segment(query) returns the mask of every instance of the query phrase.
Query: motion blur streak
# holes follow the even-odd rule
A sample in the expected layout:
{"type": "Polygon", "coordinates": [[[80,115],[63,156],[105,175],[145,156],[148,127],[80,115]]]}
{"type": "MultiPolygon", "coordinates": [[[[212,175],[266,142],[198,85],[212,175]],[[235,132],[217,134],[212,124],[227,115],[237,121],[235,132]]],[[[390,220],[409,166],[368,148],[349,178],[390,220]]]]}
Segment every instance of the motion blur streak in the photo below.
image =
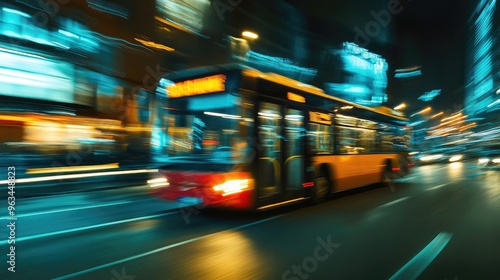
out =
{"type": "MultiPolygon", "coordinates": [[[[73,211],[88,209],[104,207],[113,206],[130,203],[135,202],[133,201],[120,201],[116,202],[103,204],[85,206],[72,208],[60,209],[50,211],[38,212],[23,214],[19,214],[15,216],[18,218],[27,217],[57,213],[73,211]]],[[[0,219],[6,219],[9,217],[7,216],[2,216],[4,217],[0,217],[0,219]]]]}
{"type": "MultiPolygon", "coordinates": [[[[24,237],[16,238],[16,242],[18,242],[37,239],[46,237],[59,235],[77,232],[104,227],[114,225],[151,219],[171,215],[177,212],[171,212],[135,218],[123,220],[95,225],[76,228],[71,229],[52,232],[24,237]]],[[[0,245],[4,245],[8,243],[7,239],[0,241],[0,245]]]]}
{"type": "Polygon", "coordinates": [[[283,215],[277,216],[246,224],[236,227],[228,229],[223,231],[217,232],[203,236],[198,237],[187,240],[173,244],[168,245],[157,249],[123,259],[105,264],[77,272],[63,276],[55,278],[53,279],[56,280],[71,279],[71,278],[83,275],[101,269],[114,266],[120,264],[147,256],[173,248],[186,244],[201,240],[206,238],[210,238],[215,237],[219,234],[224,234],[249,227],[276,219],[282,217],[283,215]]]}
{"type": "Polygon", "coordinates": [[[397,203],[401,202],[409,198],[410,197],[405,197],[398,199],[394,201],[392,201],[388,203],[384,204],[378,207],[381,208],[385,207],[396,204],[397,203]]]}
{"type": "Polygon", "coordinates": [[[429,191],[434,190],[448,185],[449,184],[442,184],[435,186],[428,189],[426,190],[429,191]]]}
{"type": "Polygon", "coordinates": [[[389,280],[406,279],[416,279],[425,269],[437,256],[444,248],[448,243],[452,236],[452,234],[441,232],[421,251],[412,259],[395,274],[389,280]]]}
{"type": "MultiPolygon", "coordinates": [[[[146,173],[154,173],[159,171],[156,169],[141,169],[137,170],[118,171],[108,172],[98,172],[94,173],[76,174],[63,175],[32,178],[20,179],[16,179],[16,184],[22,183],[37,182],[47,181],[60,180],[69,179],[82,178],[102,176],[121,175],[129,174],[146,173]]],[[[7,184],[9,180],[0,181],[0,184],[7,184]]]]}
{"type": "Polygon", "coordinates": [[[29,174],[51,173],[62,172],[71,172],[86,171],[95,170],[110,169],[119,168],[119,164],[117,163],[113,163],[109,164],[94,165],[88,166],[75,166],[73,167],[69,166],[65,167],[43,168],[28,169],[26,173],[29,174]]]}

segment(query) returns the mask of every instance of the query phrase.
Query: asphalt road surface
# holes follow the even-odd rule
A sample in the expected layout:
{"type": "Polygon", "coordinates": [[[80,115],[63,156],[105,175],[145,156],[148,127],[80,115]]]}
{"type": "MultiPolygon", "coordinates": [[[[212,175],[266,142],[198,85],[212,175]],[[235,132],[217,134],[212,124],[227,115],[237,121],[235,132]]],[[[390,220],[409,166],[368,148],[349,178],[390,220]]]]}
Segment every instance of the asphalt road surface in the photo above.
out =
{"type": "Polygon", "coordinates": [[[474,162],[415,166],[412,175],[399,181],[391,188],[373,186],[337,195],[323,204],[315,206],[298,205],[256,214],[229,213],[218,211],[202,211],[195,207],[181,207],[174,203],[162,201],[148,195],[146,187],[142,186],[121,189],[21,199],[16,201],[16,220],[9,220],[7,213],[7,200],[3,202],[1,251],[4,259],[0,273],[0,279],[108,279],[123,280],[156,279],[446,279],[500,279],[500,170],[485,171],[477,169],[474,162]],[[8,237],[14,227],[15,243],[10,245],[8,237]],[[12,255],[11,248],[14,245],[15,263],[8,262],[12,255]],[[15,264],[15,273],[9,270],[15,264]]]}

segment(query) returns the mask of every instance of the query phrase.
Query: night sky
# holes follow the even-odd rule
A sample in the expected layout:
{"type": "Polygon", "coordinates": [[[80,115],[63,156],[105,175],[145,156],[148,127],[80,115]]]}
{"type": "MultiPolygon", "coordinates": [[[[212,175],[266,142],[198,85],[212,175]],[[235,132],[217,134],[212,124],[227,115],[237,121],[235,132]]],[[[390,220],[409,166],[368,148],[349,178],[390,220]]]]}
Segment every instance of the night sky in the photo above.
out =
{"type": "Polygon", "coordinates": [[[464,1],[427,1],[412,1],[410,6],[400,14],[395,25],[398,55],[395,59],[395,63],[402,67],[409,67],[413,65],[421,65],[423,74],[420,78],[395,84],[391,89],[395,100],[406,101],[410,104],[416,104],[408,109],[416,111],[427,105],[433,106],[435,112],[442,111],[459,110],[463,107],[464,93],[465,66],[466,25],[469,13],[468,2],[464,1]],[[434,89],[442,89],[441,94],[428,104],[417,100],[420,95],[434,89]]]}
{"type": "MultiPolygon", "coordinates": [[[[405,101],[409,106],[406,113],[411,114],[429,105],[435,108],[434,112],[456,110],[462,106],[464,97],[464,75],[466,24],[470,12],[469,3],[465,1],[442,0],[438,1],[424,0],[401,0],[398,6],[400,13],[391,16],[388,26],[382,29],[377,35],[372,37],[366,48],[375,53],[382,55],[389,62],[389,85],[388,90],[389,102],[383,105],[393,106],[405,101]],[[402,80],[393,79],[395,69],[412,67],[421,66],[423,76],[402,80]],[[442,89],[441,94],[431,102],[424,102],[417,100],[422,94],[433,89],[442,89]]],[[[331,1],[327,4],[322,1],[295,1],[291,0],[287,2],[295,4],[308,15],[309,31],[340,41],[354,41],[356,27],[363,30],[369,22],[374,20],[372,12],[378,12],[382,10],[388,10],[387,6],[390,1],[372,0],[343,0],[331,1]]]]}

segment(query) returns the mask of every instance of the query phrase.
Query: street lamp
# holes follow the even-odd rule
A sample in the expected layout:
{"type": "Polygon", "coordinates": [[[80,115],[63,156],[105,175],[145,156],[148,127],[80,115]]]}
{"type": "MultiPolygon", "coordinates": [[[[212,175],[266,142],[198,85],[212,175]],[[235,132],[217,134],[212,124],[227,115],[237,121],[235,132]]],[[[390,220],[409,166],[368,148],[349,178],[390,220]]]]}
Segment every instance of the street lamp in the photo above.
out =
{"type": "Polygon", "coordinates": [[[394,110],[401,110],[405,108],[406,108],[406,104],[405,103],[401,103],[401,104],[395,107],[394,106],[394,110]]]}
{"type": "Polygon", "coordinates": [[[419,113],[424,114],[429,112],[433,109],[431,107],[427,107],[425,108],[419,113]]]}
{"type": "Polygon", "coordinates": [[[432,119],[436,117],[440,116],[444,114],[444,112],[440,112],[430,117],[430,119],[432,119]]]}
{"type": "Polygon", "coordinates": [[[431,107],[427,107],[423,109],[422,110],[411,115],[410,117],[412,117],[419,114],[424,114],[429,112],[433,109],[431,107]]]}
{"type": "Polygon", "coordinates": [[[244,31],[243,30],[242,35],[244,38],[254,40],[258,38],[259,37],[258,34],[255,33],[251,31],[244,31]]]}

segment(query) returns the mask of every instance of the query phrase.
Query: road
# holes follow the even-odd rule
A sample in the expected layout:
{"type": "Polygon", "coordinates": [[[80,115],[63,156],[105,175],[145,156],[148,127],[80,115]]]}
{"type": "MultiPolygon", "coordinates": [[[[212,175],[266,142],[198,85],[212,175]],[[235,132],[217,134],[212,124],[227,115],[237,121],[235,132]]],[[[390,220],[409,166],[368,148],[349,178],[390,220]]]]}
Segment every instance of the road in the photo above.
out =
{"type": "MultiPolygon", "coordinates": [[[[465,279],[500,279],[500,218],[500,171],[481,171],[471,162],[422,166],[414,168],[412,175],[399,181],[391,188],[374,186],[337,195],[323,204],[315,206],[298,205],[257,214],[228,213],[217,211],[200,211],[194,207],[182,208],[177,204],[164,202],[148,195],[146,186],[17,200],[15,227],[15,272],[8,271],[10,265],[4,261],[0,273],[1,279],[194,279],[465,279]]],[[[10,245],[2,238],[0,250],[4,256],[10,253],[10,245]]],[[[2,220],[7,226],[11,221],[5,215],[2,220]]],[[[3,238],[9,234],[3,225],[3,238]]]]}

